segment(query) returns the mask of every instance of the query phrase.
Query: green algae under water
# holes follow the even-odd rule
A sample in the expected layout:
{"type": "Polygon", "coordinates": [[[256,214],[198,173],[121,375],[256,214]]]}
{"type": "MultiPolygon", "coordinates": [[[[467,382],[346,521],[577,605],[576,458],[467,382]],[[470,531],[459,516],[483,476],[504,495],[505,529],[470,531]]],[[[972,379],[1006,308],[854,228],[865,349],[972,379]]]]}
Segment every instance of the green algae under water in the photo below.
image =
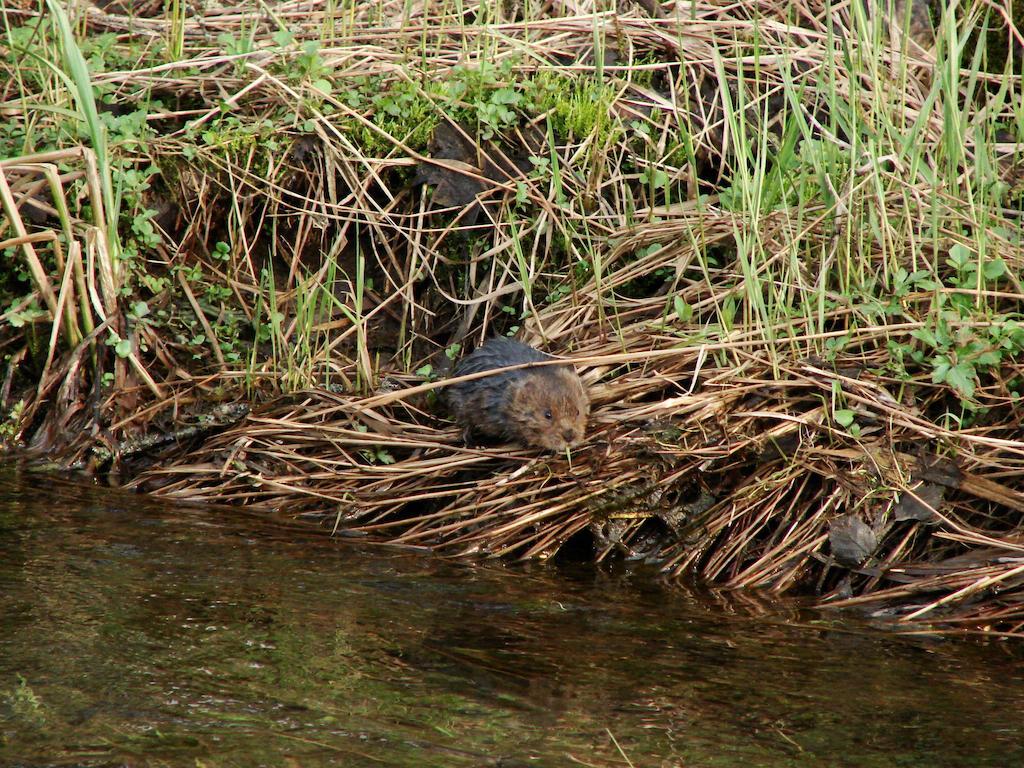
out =
{"type": "Polygon", "coordinates": [[[1024,655],[1013,645],[907,640],[811,613],[787,624],[778,610],[756,612],[643,580],[587,570],[455,565],[427,555],[351,546],[309,530],[222,508],[179,507],[11,468],[0,475],[0,765],[379,766],[751,766],[1024,766],[1024,655]]]}

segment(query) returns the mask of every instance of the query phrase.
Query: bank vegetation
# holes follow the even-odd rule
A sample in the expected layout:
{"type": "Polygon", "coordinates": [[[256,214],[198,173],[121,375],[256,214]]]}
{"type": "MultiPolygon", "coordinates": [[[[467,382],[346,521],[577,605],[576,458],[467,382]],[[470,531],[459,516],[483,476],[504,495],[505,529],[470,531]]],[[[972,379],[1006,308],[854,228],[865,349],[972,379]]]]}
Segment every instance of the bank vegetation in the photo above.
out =
{"type": "Polygon", "coordinates": [[[148,492],[185,501],[245,504],[320,521],[334,532],[466,556],[626,563],[721,586],[809,596],[823,606],[855,608],[904,631],[1024,633],[1023,287],[1021,25],[1001,3],[927,4],[492,0],[299,0],[240,6],[123,0],[79,4],[5,3],[0,145],[3,436],[8,446],[148,492]],[[464,443],[437,397],[452,362],[487,336],[511,334],[575,361],[595,402],[586,441],[567,455],[464,443]]]}

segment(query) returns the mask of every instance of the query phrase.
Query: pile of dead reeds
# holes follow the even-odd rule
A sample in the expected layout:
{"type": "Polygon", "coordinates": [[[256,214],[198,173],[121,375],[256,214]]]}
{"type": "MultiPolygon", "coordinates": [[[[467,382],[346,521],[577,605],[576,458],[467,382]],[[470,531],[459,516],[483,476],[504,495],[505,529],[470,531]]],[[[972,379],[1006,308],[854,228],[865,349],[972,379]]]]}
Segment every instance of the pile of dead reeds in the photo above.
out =
{"type": "MultiPolygon", "coordinates": [[[[1024,258],[1013,200],[1015,141],[993,139],[1021,113],[1020,78],[989,75],[962,58],[974,10],[943,18],[935,48],[923,48],[857,5],[677,3],[613,9],[589,4],[354,4],[341,14],[323,2],[284,2],[258,15],[226,6],[194,18],[138,15],[90,6],[79,21],[92,34],[167,46],[169,61],[90,74],[92,85],[121,105],[159,99],[147,120],[160,128],[141,145],[115,147],[118,164],[156,165],[152,191],[163,236],[143,266],[121,267],[109,221],[97,208],[110,184],[87,149],[79,161],[37,155],[3,163],[5,211],[29,266],[38,242],[61,244],[69,254],[30,272],[45,310],[7,337],[6,407],[23,397],[13,430],[67,460],[120,470],[129,486],[192,501],[250,504],[325,521],[335,530],[454,553],[521,558],[621,557],[724,584],[816,594],[823,604],[861,606],[915,628],[942,625],[1020,635],[1024,620],[1023,492],[1016,323],[1022,310],[1024,258]],[[520,337],[575,360],[595,400],[588,440],[569,457],[465,445],[434,399],[447,350],[518,328],[520,337]],[[17,384],[44,328],[50,342],[30,389],[17,384]],[[474,88],[459,98],[441,84],[461,78],[474,88]],[[417,131],[421,107],[434,126],[428,143],[417,131]],[[95,204],[63,188],[83,180],[95,204]],[[219,406],[242,398],[254,405],[249,413],[219,406]],[[543,73],[557,87],[530,91],[543,73]],[[39,201],[45,178],[54,202],[39,201]]],[[[88,111],[55,85],[3,101],[9,114],[33,99],[88,111]]],[[[34,10],[8,11],[9,24],[32,19],[34,10]]]]}
{"type": "MultiPolygon", "coordinates": [[[[722,342],[686,343],[665,331],[663,302],[638,303],[614,340],[579,332],[590,325],[580,316],[551,346],[570,346],[596,403],[587,445],[567,457],[462,446],[459,431],[423,405],[424,384],[366,397],[307,390],[270,403],[189,453],[142,473],[132,485],[183,499],[261,505],[281,512],[324,519],[336,530],[461,554],[531,558],[588,552],[598,560],[619,556],[655,564],[669,574],[697,574],[730,587],[756,586],[776,591],[810,591],[837,605],[864,604],[886,614],[1015,632],[1023,561],[1018,533],[1024,504],[1019,474],[1024,452],[1017,422],[963,431],[941,428],[923,415],[948,403],[948,391],[921,376],[910,385],[872,373],[886,363],[886,344],[924,326],[860,328],[839,362],[808,357],[777,363],[745,330],[722,342]],[[855,439],[834,420],[837,390],[855,414],[861,430],[855,439]]],[[[710,286],[696,281],[683,294],[695,302],[710,286]]],[[[676,244],[664,258],[687,260],[687,248],[676,244]]],[[[712,289],[706,300],[723,302],[729,289],[712,289]]],[[[788,338],[787,343],[810,344],[813,334],[788,338]]]]}

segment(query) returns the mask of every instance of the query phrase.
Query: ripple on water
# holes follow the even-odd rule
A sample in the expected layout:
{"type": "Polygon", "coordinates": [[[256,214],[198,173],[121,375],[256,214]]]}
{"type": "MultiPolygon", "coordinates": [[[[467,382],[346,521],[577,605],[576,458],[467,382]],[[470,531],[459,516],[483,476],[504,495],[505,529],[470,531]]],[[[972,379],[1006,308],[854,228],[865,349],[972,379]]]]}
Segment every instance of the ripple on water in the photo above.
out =
{"type": "Polygon", "coordinates": [[[117,492],[10,469],[0,477],[0,763],[106,765],[124,763],[240,765],[316,764],[353,766],[624,765],[623,754],[636,766],[886,766],[1008,766],[1024,764],[1024,728],[1018,715],[1024,694],[1020,653],[1010,646],[910,641],[790,608],[756,612],[643,580],[587,570],[454,565],[429,556],[357,548],[302,527],[224,508],[177,507],[117,492]]]}

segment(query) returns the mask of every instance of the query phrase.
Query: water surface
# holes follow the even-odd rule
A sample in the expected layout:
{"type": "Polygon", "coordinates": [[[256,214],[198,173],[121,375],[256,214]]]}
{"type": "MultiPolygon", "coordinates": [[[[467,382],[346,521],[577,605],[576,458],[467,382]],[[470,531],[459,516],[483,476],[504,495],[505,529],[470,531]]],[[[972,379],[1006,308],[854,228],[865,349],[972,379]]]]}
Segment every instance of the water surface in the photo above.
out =
{"type": "Polygon", "coordinates": [[[421,554],[354,546],[309,529],[231,509],[182,507],[13,468],[0,471],[0,765],[154,766],[657,766],[774,768],[784,766],[1024,766],[1024,664],[1015,645],[923,641],[889,636],[859,624],[738,599],[724,603],[645,580],[588,570],[459,565],[421,554]]]}

